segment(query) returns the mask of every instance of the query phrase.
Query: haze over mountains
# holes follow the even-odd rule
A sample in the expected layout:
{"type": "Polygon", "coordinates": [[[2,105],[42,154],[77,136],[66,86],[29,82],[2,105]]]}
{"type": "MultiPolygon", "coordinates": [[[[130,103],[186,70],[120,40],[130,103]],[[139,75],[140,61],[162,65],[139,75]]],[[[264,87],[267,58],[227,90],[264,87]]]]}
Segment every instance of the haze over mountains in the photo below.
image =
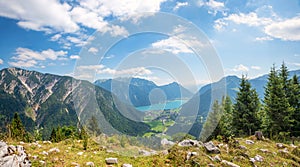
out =
{"type": "MultiPolygon", "coordinates": [[[[71,77],[48,74],[44,74],[34,71],[30,71],[17,68],[9,68],[0,70],[0,128],[4,129],[13,116],[14,112],[18,112],[27,129],[32,131],[35,127],[44,128],[43,132],[45,136],[49,136],[51,129],[59,125],[69,125],[78,126],[78,117],[81,123],[87,123],[92,116],[96,117],[98,121],[100,129],[105,133],[125,133],[131,135],[138,135],[150,131],[149,126],[142,122],[144,113],[138,111],[133,107],[150,104],[149,95],[153,89],[161,89],[165,94],[167,100],[173,100],[179,98],[189,98],[192,94],[177,83],[173,83],[162,86],[157,86],[151,81],[135,78],[130,80],[129,89],[129,96],[122,94],[116,94],[110,92],[112,80],[96,81],[95,84],[102,86],[99,87],[87,81],[77,80],[71,77]],[[125,100],[132,100],[133,106],[127,104],[125,100]]],[[[209,84],[204,86],[186,103],[182,107],[180,116],[188,117],[193,115],[193,119],[197,119],[195,115],[206,117],[211,105],[215,99],[221,99],[224,94],[228,95],[234,100],[239,86],[240,78],[233,76],[228,76],[215,83],[209,84]],[[188,112],[196,111],[192,113],[188,112]]],[[[267,74],[249,81],[257,91],[260,98],[263,98],[264,92],[264,87],[267,82],[267,74]]],[[[199,121],[192,125],[191,134],[198,136],[202,126],[199,121]]],[[[300,70],[290,71],[290,76],[295,74],[300,76],[300,70]]],[[[115,85],[124,86],[125,82],[117,81],[115,85]]],[[[186,121],[179,126],[185,126],[186,121]]],[[[171,127],[170,133],[174,133],[171,127]]]]}
{"type": "Polygon", "coordinates": [[[178,99],[187,99],[191,98],[193,94],[188,90],[183,87],[179,84],[175,82],[166,85],[158,86],[154,82],[143,79],[137,78],[115,78],[117,79],[99,80],[95,81],[94,84],[104,89],[113,93],[121,100],[130,104],[131,103],[136,107],[149,105],[153,104],[150,97],[152,92],[155,97],[156,94],[156,103],[168,101],[178,99]],[[155,95],[155,90],[159,89],[163,92],[157,92],[155,95]],[[160,99],[158,96],[165,96],[160,99]]]}

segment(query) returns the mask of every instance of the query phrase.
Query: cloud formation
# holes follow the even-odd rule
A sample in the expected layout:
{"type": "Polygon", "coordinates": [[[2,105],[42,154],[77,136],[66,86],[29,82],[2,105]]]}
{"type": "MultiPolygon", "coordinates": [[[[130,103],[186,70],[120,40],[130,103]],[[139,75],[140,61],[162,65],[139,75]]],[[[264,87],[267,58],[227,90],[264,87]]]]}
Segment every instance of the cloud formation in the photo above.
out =
{"type": "Polygon", "coordinates": [[[173,36],[166,39],[160,40],[154,43],[152,43],[152,47],[156,49],[161,49],[170,52],[174,54],[187,53],[193,53],[193,51],[181,41],[177,38],[173,36]]]}
{"type": "Polygon", "coordinates": [[[47,60],[67,60],[66,55],[67,57],[67,51],[59,50],[61,51],[55,51],[51,49],[44,50],[40,52],[31,50],[31,49],[19,47],[19,48],[16,49],[15,56],[14,55],[11,59],[13,60],[8,63],[12,66],[21,67],[37,67],[38,63],[47,60]]]}

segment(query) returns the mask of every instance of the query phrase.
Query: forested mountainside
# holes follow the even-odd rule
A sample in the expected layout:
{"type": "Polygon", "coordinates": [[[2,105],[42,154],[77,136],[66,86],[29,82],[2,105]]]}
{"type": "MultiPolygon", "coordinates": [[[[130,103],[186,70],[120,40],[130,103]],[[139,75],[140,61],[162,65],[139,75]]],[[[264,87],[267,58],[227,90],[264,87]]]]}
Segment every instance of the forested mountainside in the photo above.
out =
{"type": "Polygon", "coordinates": [[[131,107],[124,105],[116,109],[111,93],[101,88],[95,86],[91,83],[87,81],[77,80],[71,77],[65,76],[60,76],[49,74],[45,74],[34,71],[30,71],[17,68],[8,68],[0,71],[0,126],[3,132],[8,124],[11,120],[15,112],[18,112],[27,130],[31,131],[35,128],[43,128],[42,132],[46,138],[49,136],[52,128],[65,125],[72,126],[78,126],[78,118],[80,118],[80,122],[84,124],[93,116],[98,120],[99,126],[103,132],[110,133],[116,131],[132,135],[141,134],[149,130],[149,126],[138,121],[142,119],[143,114],[131,107]],[[119,112],[120,108],[126,110],[127,112],[119,112]],[[128,117],[135,118],[130,120],[128,117]],[[123,113],[127,114],[127,118],[123,113]]]}

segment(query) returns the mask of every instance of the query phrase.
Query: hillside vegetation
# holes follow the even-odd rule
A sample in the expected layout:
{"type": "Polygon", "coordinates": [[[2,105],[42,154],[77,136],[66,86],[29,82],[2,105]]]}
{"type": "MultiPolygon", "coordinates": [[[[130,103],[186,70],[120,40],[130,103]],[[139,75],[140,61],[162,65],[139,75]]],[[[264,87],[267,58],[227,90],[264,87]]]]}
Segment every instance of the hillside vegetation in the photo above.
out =
{"type": "MultiPolygon", "coordinates": [[[[111,157],[118,158],[118,164],[110,165],[116,167],[124,164],[130,164],[137,167],[162,166],[171,166],[175,167],[180,166],[226,166],[225,161],[231,162],[242,167],[247,166],[252,166],[251,158],[253,157],[255,166],[276,166],[280,167],[285,166],[300,166],[300,157],[299,142],[294,145],[286,144],[281,145],[267,139],[265,140],[256,140],[254,136],[246,138],[237,138],[228,143],[224,143],[216,140],[212,141],[220,150],[220,154],[208,153],[203,146],[199,146],[181,147],[176,145],[169,149],[168,150],[155,152],[154,155],[146,156],[141,156],[138,152],[147,148],[142,147],[132,146],[127,143],[122,147],[121,143],[117,140],[117,136],[106,138],[102,135],[102,144],[96,143],[93,139],[89,139],[90,141],[87,150],[83,150],[82,144],[83,140],[65,140],[58,143],[45,142],[23,143],[21,142],[29,156],[33,166],[76,166],[76,164],[82,166],[88,166],[87,163],[92,161],[95,166],[106,166],[105,159],[111,157]],[[127,152],[131,152],[137,156],[127,156],[121,151],[126,147],[127,152]],[[253,144],[249,144],[248,141],[253,141],[253,144]],[[192,152],[192,157],[187,155],[192,152]],[[112,149],[118,150],[120,151],[112,151],[112,149]]],[[[20,143],[18,142],[9,141],[12,144],[20,145],[20,143]]]]}

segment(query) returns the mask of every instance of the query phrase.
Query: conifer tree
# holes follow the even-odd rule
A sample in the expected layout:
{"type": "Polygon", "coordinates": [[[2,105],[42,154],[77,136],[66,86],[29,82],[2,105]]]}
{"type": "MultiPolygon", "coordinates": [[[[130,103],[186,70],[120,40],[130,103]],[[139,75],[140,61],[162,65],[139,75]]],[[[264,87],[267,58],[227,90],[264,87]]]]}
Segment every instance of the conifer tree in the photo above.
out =
{"type": "Polygon", "coordinates": [[[23,140],[25,136],[26,132],[21,120],[18,113],[15,113],[11,123],[11,133],[13,138],[17,140],[23,140]]]}
{"type": "Polygon", "coordinates": [[[251,88],[251,85],[247,79],[243,75],[240,85],[239,92],[237,93],[236,102],[234,105],[233,110],[232,125],[234,132],[237,136],[250,135],[254,132],[254,131],[259,129],[259,122],[258,115],[260,103],[259,100],[256,90],[251,88]]]}
{"type": "Polygon", "coordinates": [[[222,115],[222,110],[220,105],[217,99],[213,104],[212,110],[209,112],[205,122],[201,131],[200,138],[200,140],[204,141],[205,140],[209,140],[216,137],[220,132],[220,128],[218,126],[219,121],[222,115]]]}
{"type": "Polygon", "coordinates": [[[271,138],[278,137],[280,133],[288,132],[292,126],[291,115],[292,117],[292,109],[289,104],[288,97],[287,99],[286,91],[288,88],[284,82],[287,82],[285,68],[280,69],[283,70],[278,74],[275,68],[274,64],[270,72],[267,85],[265,89],[265,95],[264,99],[265,107],[264,105],[265,115],[265,120],[263,120],[265,130],[267,133],[271,138]]]}
{"type": "Polygon", "coordinates": [[[223,113],[220,121],[218,127],[219,125],[220,130],[220,134],[218,135],[221,135],[226,138],[230,137],[233,133],[232,132],[232,104],[231,100],[229,96],[226,96],[222,101],[222,107],[223,113]]]}
{"type": "Polygon", "coordinates": [[[56,130],[57,129],[53,128],[51,133],[50,140],[52,142],[57,142],[56,134],[56,130]]]}
{"type": "Polygon", "coordinates": [[[300,136],[300,84],[297,76],[295,74],[291,80],[291,93],[289,98],[289,102],[290,106],[294,109],[294,113],[293,113],[292,117],[294,120],[292,128],[292,136],[300,136]]]}

